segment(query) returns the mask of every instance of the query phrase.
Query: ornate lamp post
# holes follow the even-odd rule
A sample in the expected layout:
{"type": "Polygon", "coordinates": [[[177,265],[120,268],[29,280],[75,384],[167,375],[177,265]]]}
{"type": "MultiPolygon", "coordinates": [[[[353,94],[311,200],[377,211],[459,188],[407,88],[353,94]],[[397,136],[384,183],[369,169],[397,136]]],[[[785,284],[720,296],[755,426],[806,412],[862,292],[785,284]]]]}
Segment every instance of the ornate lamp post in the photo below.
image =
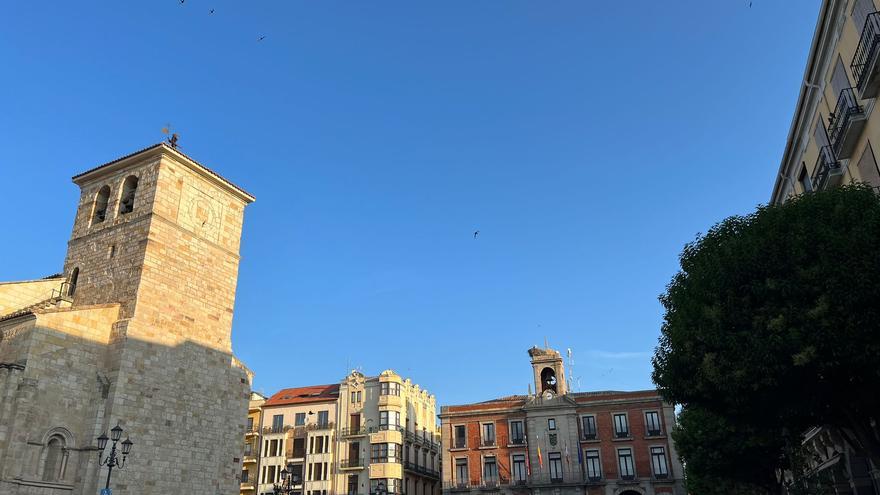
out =
{"type": "Polygon", "coordinates": [[[105,489],[109,491],[109,486],[113,467],[123,468],[133,445],[128,437],[121,443],[121,452],[122,456],[121,461],[117,453],[117,443],[120,439],[124,430],[117,424],[110,432],[111,435],[109,439],[106,434],[103,434],[97,438],[98,446],[99,465],[108,467],[107,479],[105,489]],[[107,457],[103,457],[103,452],[109,440],[113,440],[110,452],[107,457]]]}
{"type": "Polygon", "coordinates": [[[286,469],[282,469],[280,473],[282,484],[273,484],[273,491],[275,495],[288,495],[294,492],[294,486],[299,483],[299,476],[293,474],[293,463],[288,463],[286,469]]]}

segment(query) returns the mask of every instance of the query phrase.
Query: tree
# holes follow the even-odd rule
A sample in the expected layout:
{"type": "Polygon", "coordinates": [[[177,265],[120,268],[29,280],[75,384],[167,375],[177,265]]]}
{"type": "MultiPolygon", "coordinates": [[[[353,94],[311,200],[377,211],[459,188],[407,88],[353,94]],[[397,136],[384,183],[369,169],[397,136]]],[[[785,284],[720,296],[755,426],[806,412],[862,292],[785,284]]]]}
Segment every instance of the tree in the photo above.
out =
{"type": "MultiPolygon", "coordinates": [[[[773,463],[765,467],[771,472],[792,461],[783,449],[810,427],[821,425],[840,427],[874,464],[880,468],[880,444],[876,419],[880,400],[880,197],[864,184],[799,196],[781,205],[762,206],[750,215],[729,217],[689,244],[680,255],[681,268],[660,298],[665,310],[660,340],[653,359],[653,379],[663,397],[687,410],[677,434],[684,444],[690,442],[692,458],[683,455],[691,473],[702,466],[697,441],[701,434],[691,428],[701,424],[732,428],[768,454],[759,457],[773,463]]],[[[727,472],[718,464],[708,471],[713,476],[727,472]]],[[[763,485],[767,477],[754,473],[756,485],[763,485]]]]}

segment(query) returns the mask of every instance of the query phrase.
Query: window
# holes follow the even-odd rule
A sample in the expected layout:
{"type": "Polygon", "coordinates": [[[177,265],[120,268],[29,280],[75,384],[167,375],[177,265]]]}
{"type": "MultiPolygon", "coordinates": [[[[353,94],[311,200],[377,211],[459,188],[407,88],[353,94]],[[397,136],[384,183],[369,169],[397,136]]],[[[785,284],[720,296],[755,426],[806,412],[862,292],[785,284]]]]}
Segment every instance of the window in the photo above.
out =
{"type": "Polygon", "coordinates": [[[324,437],[322,436],[316,436],[314,444],[312,453],[324,453],[324,437]]]}
{"type": "Polygon", "coordinates": [[[400,413],[397,411],[380,411],[379,426],[380,430],[393,430],[399,428],[400,417],[400,413]]]}
{"type": "Polygon", "coordinates": [[[457,486],[467,485],[469,479],[468,475],[468,471],[467,458],[457,458],[455,461],[455,482],[457,486]]]}
{"type": "Polygon", "coordinates": [[[587,476],[590,481],[598,481],[602,478],[599,451],[597,450],[585,450],[585,460],[587,476]]]}
{"type": "Polygon", "coordinates": [[[324,480],[323,463],[314,463],[314,470],[313,472],[314,476],[311,480],[317,481],[324,480]]]}
{"type": "Polygon", "coordinates": [[[138,178],[135,176],[130,176],[125,179],[122,188],[122,194],[120,199],[119,214],[125,214],[129,213],[134,210],[135,195],[138,185],[138,178]]]}
{"type": "Polygon", "coordinates": [[[361,391],[352,391],[351,394],[351,403],[360,403],[361,401],[361,391]]]}
{"type": "Polygon", "coordinates": [[[668,468],[665,453],[665,448],[661,446],[650,448],[652,467],[655,478],[668,478],[668,468]]]}
{"type": "Polygon", "coordinates": [[[43,481],[59,481],[63,479],[65,475],[67,456],[66,442],[62,436],[54,435],[49,440],[46,445],[46,455],[43,467],[43,481]]]}
{"type": "Polygon", "coordinates": [[[561,483],[563,480],[562,462],[561,457],[561,453],[556,452],[554,453],[549,453],[548,457],[549,461],[549,466],[551,483],[561,483]]]}
{"type": "Polygon", "coordinates": [[[268,466],[267,469],[266,476],[264,476],[264,478],[263,482],[266,483],[274,483],[276,480],[276,466],[268,466]]]}
{"type": "Polygon", "coordinates": [[[396,382],[380,382],[380,395],[391,395],[400,396],[400,384],[396,382]]]}
{"type": "Polygon", "coordinates": [[[526,477],[527,473],[526,469],[525,454],[517,454],[512,456],[512,478],[515,483],[524,483],[527,479],[526,477]]]}
{"type": "Polygon", "coordinates": [[[548,430],[554,431],[555,429],[556,431],[556,423],[555,418],[549,418],[548,421],[548,430]]]}
{"type": "Polygon", "coordinates": [[[401,462],[401,445],[393,443],[379,443],[371,445],[371,458],[372,462],[393,462],[397,463],[401,462]]]}
{"type": "Polygon", "coordinates": [[[245,470],[243,470],[241,474],[241,483],[247,483],[249,480],[249,471],[245,470]]]}
{"type": "Polygon", "coordinates": [[[584,439],[591,440],[597,437],[596,417],[592,415],[587,416],[582,416],[582,427],[584,439]]]}
{"type": "Polygon", "coordinates": [[[67,293],[68,296],[73,296],[76,290],[78,281],[79,269],[77,266],[72,271],[68,280],[68,284],[67,293]]]}
{"type": "Polygon", "coordinates": [[[305,425],[306,418],[306,414],[304,413],[296,413],[295,416],[295,426],[301,426],[305,425]]]}
{"type": "Polygon", "coordinates": [[[349,430],[353,433],[360,431],[361,427],[360,428],[361,420],[361,414],[351,414],[350,417],[349,430]]]}
{"type": "Polygon", "coordinates": [[[466,448],[466,425],[458,425],[454,427],[454,448],[466,448]]]}
{"type": "Polygon", "coordinates": [[[656,436],[661,434],[661,430],[660,417],[658,411],[649,411],[645,413],[646,423],[646,427],[647,435],[652,436],[656,436]]]}
{"type": "Polygon", "coordinates": [[[317,413],[317,421],[318,427],[324,428],[328,427],[329,423],[329,411],[324,410],[317,413]]]}
{"type": "Polygon", "coordinates": [[[108,205],[110,193],[110,187],[106,184],[98,192],[95,199],[92,220],[93,225],[103,222],[106,217],[106,212],[108,205]]]}
{"type": "Polygon", "coordinates": [[[272,440],[269,442],[270,446],[269,447],[269,451],[268,455],[271,456],[277,456],[278,444],[278,440],[276,439],[277,440],[272,440]]]}
{"type": "Polygon", "coordinates": [[[618,438],[624,438],[629,437],[629,433],[628,422],[626,414],[614,414],[614,422],[615,436],[618,438]]]}
{"type": "Polygon", "coordinates": [[[524,430],[522,421],[511,421],[510,424],[510,443],[514,445],[520,445],[525,443],[524,430]]]}
{"type": "Polygon", "coordinates": [[[374,495],[379,493],[398,494],[400,493],[400,482],[401,480],[393,478],[382,478],[378,479],[370,479],[370,493],[374,495]]]}
{"type": "Polygon", "coordinates": [[[634,479],[635,476],[632,452],[631,448],[618,449],[618,458],[620,477],[622,479],[629,480],[634,479]]]}
{"type": "Polygon", "coordinates": [[[294,438],[293,443],[293,458],[301,458],[305,456],[305,438],[294,438]]]}
{"type": "Polygon", "coordinates": [[[357,495],[358,491],[359,479],[358,475],[348,475],[348,484],[347,495],[357,495]]]}
{"type": "Polygon", "coordinates": [[[483,473],[483,479],[484,483],[497,483],[498,479],[498,473],[496,459],[494,456],[488,456],[484,458],[483,473]]]}
{"type": "Polygon", "coordinates": [[[494,423],[486,423],[482,425],[482,446],[495,446],[495,427],[494,423]]]}
{"type": "Polygon", "coordinates": [[[272,433],[277,433],[282,431],[283,427],[283,415],[273,415],[272,429],[272,433]]]}
{"type": "Polygon", "coordinates": [[[856,0],[852,13],[852,19],[856,28],[860,33],[866,25],[867,17],[875,11],[873,0],[856,0]]]}
{"type": "Polygon", "coordinates": [[[865,147],[861,157],[858,162],[857,167],[861,181],[866,182],[874,186],[880,186],[880,169],[878,166],[874,156],[870,141],[869,141],[865,147]]]}
{"type": "Polygon", "coordinates": [[[247,424],[246,431],[253,431],[253,427],[254,419],[253,417],[249,417],[248,419],[247,417],[247,424]]]}
{"type": "Polygon", "coordinates": [[[812,184],[810,176],[807,172],[807,168],[806,163],[802,163],[802,166],[799,173],[798,178],[798,182],[803,192],[812,192],[812,184]]]}

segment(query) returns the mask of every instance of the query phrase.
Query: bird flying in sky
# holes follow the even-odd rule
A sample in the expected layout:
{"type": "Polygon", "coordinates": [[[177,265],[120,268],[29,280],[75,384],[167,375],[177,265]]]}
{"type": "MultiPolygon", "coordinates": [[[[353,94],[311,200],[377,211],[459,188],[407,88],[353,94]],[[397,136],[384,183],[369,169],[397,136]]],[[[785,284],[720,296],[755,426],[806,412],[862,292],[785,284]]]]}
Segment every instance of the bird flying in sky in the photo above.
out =
{"type": "Polygon", "coordinates": [[[480,233],[480,232],[481,231],[478,230],[474,231],[473,235],[474,239],[476,239],[480,233]]]}

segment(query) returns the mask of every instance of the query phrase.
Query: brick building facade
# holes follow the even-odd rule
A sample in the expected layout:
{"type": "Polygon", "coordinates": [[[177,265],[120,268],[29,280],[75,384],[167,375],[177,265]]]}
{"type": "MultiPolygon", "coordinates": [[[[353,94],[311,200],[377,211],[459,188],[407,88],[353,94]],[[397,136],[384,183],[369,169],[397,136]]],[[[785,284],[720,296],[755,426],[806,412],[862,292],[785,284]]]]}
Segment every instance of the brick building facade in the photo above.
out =
{"type": "Polygon", "coordinates": [[[615,391],[571,393],[567,390],[562,359],[557,351],[533,348],[529,351],[535,378],[536,394],[510,396],[473,404],[442,406],[440,415],[443,451],[442,462],[443,494],[495,492],[509,494],[546,492],[556,494],[621,495],[683,494],[683,470],[669,434],[674,422],[673,406],[663,402],[655,390],[620,392],[615,391]]]}

